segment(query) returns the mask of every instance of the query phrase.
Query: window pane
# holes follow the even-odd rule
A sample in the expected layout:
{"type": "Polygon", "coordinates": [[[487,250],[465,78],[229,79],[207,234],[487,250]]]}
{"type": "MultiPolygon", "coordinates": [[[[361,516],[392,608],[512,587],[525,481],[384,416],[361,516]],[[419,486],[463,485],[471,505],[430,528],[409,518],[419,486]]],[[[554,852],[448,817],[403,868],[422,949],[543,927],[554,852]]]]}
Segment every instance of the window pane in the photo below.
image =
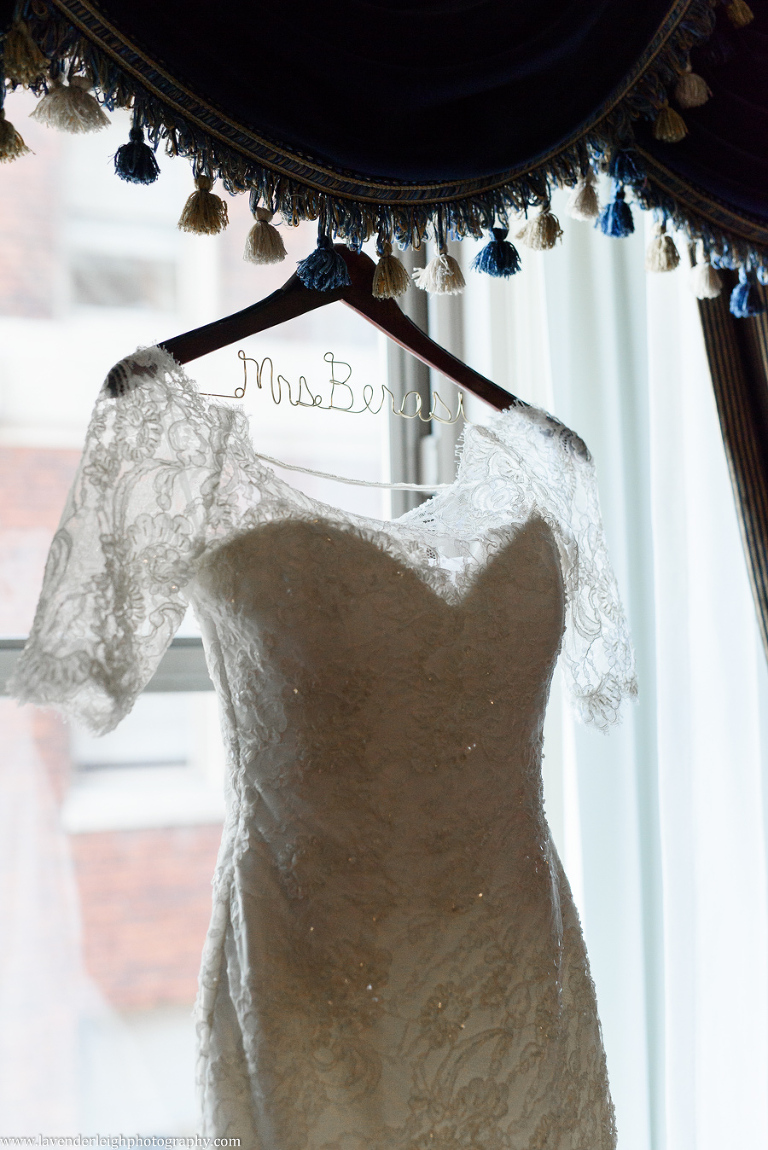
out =
{"type": "MultiPolygon", "coordinates": [[[[213,692],[192,695],[155,692],[142,696],[132,714],[113,734],[99,741],[48,713],[0,699],[0,915],[3,1015],[0,1031],[0,1109],[4,1136],[41,1131],[181,1135],[195,1132],[193,998],[210,907],[210,890],[223,819],[224,758],[213,692]]],[[[126,184],[115,178],[111,157],[128,136],[130,116],[115,111],[110,129],[90,136],[66,137],[27,119],[35,98],[20,90],[8,96],[7,116],[20,127],[34,154],[4,168],[0,189],[0,639],[23,637],[29,630],[50,542],[72,481],[95,395],[111,365],[140,345],[149,345],[248,305],[279,287],[317,243],[314,224],[284,230],[289,259],[275,267],[255,267],[241,258],[252,219],[245,196],[229,200],[231,227],[219,238],[187,236],[175,224],[193,184],[188,163],[159,157],[162,176],[149,188],[126,184]]],[[[189,365],[202,390],[232,395],[243,378],[238,346],[259,362],[267,355],[295,390],[302,375],[315,393],[329,381],[328,351],[351,366],[356,390],[384,382],[385,361],[376,331],[342,305],[334,305],[189,365]]],[[[294,463],[352,477],[387,479],[387,418],[322,412],[275,403],[251,377],[245,400],[258,450],[294,463]]],[[[389,516],[388,495],[286,472],[286,480],[332,504],[379,518],[389,516]]],[[[179,633],[194,636],[197,626],[190,615],[179,633]]]]}

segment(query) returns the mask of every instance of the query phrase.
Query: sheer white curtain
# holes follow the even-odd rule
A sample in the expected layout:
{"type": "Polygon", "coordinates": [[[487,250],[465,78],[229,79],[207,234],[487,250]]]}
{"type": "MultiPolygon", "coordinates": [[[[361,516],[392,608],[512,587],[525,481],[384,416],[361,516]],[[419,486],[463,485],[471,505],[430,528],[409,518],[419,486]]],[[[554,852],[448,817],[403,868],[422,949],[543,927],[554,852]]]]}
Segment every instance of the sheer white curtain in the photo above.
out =
{"type": "MultiPolygon", "coordinates": [[[[633,631],[640,678],[640,702],[606,738],[574,724],[554,693],[547,733],[545,773],[550,819],[582,913],[599,1001],[617,1115],[620,1150],[708,1150],[768,1144],[768,901],[766,897],[766,761],[768,757],[768,686],[694,300],[684,270],[651,277],[644,272],[645,220],[637,211],[638,234],[626,240],[609,240],[587,225],[567,220],[563,247],[543,255],[524,251],[524,273],[508,284],[473,275],[465,301],[464,346],[469,362],[514,392],[550,409],[584,437],[596,458],[607,534],[633,631]]],[[[563,199],[554,206],[566,223],[563,199]]]]}

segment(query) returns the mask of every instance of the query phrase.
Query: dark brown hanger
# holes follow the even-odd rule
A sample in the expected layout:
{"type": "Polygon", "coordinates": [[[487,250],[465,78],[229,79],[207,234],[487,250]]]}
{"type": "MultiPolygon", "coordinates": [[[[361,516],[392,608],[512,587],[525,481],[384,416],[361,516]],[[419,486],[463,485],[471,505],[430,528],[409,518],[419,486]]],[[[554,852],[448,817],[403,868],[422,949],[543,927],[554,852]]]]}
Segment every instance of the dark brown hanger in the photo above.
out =
{"type": "Polygon", "coordinates": [[[462,388],[475,394],[500,411],[524,403],[468,366],[432,340],[402,312],[394,301],[377,299],[371,294],[375,264],[366,254],[353,252],[344,245],[335,245],[335,250],[341,254],[349,269],[351,285],[330,291],[307,289],[295,274],[279,289],[263,300],[234,314],[172,338],[160,344],[178,363],[183,364],[256,333],[268,329],[333,302],[341,301],[362,316],[403,348],[462,388]]]}

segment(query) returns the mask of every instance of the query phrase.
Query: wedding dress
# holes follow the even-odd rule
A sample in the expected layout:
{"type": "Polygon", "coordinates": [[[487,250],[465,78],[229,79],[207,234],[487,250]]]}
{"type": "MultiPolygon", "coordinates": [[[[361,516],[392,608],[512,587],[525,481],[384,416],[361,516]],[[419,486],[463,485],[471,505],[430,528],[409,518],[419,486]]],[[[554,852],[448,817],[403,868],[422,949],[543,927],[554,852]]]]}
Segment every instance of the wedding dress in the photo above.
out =
{"type": "Polygon", "coordinates": [[[237,1138],[249,1150],[607,1150],[615,1145],[614,1121],[594,993],[577,913],[545,820],[541,779],[542,728],[550,681],[558,654],[576,706],[586,721],[605,728],[635,686],[632,652],[602,533],[592,462],[581,439],[540,410],[516,406],[466,431],[457,480],[446,490],[392,523],[363,518],[323,505],[279,480],[255,455],[241,411],[205,401],[171,357],[156,348],[138,352],[114,368],[95,408],[80,468],[50,552],[35,624],[11,686],[18,699],[59,707],[97,732],[111,730],[132,707],[192,602],[219,699],[230,766],[226,821],[213,886],[213,913],[202,962],[197,1012],[203,1133],[237,1138]]]}

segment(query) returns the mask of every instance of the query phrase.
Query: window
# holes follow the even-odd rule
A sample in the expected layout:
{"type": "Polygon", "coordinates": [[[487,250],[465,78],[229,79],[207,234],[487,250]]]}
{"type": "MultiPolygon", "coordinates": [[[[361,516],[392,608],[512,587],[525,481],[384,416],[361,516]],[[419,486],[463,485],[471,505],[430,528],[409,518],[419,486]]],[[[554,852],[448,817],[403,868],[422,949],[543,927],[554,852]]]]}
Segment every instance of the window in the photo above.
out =
{"type": "MultiPolygon", "coordinates": [[[[224,811],[224,759],[217,710],[194,619],[189,617],[134,711],[113,734],[97,740],[53,714],[0,699],[0,798],[13,821],[0,846],[0,929],[15,942],[4,953],[3,985],[13,985],[15,1006],[6,1013],[0,1063],[6,1099],[2,1134],[85,1132],[195,1133],[193,1002],[224,811]]],[[[77,465],[96,390],[112,364],[128,352],[244,307],[278,287],[315,243],[316,228],[309,224],[287,233],[288,261],[274,268],[256,268],[241,259],[251,220],[245,196],[230,201],[230,229],[214,239],[184,235],[175,225],[192,182],[188,163],[160,158],[161,178],[149,188],[123,184],[112,173],[111,157],[128,136],[129,114],[116,111],[109,129],[93,136],[65,137],[24,119],[34,100],[20,90],[9,97],[9,111],[35,154],[5,168],[0,188],[0,681],[4,682],[31,623],[47,551],[77,465]]],[[[269,455],[321,470],[378,480],[390,477],[387,421],[278,406],[251,382],[245,400],[257,441],[269,455]]],[[[375,330],[339,304],[241,344],[255,360],[270,356],[277,370],[295,386],[303,374],[314,389],[328,384],[327,351],[350,363],[357,386],[386,379],[386,356],[375,330]]],[[[333,504],[382,518],[390,515],[389,494],[336,484],[290,472],[284,478],[333,504]]],[[[203,391],[234,393],[243,375],[235,346],[190,366],[203,391]]]]}

